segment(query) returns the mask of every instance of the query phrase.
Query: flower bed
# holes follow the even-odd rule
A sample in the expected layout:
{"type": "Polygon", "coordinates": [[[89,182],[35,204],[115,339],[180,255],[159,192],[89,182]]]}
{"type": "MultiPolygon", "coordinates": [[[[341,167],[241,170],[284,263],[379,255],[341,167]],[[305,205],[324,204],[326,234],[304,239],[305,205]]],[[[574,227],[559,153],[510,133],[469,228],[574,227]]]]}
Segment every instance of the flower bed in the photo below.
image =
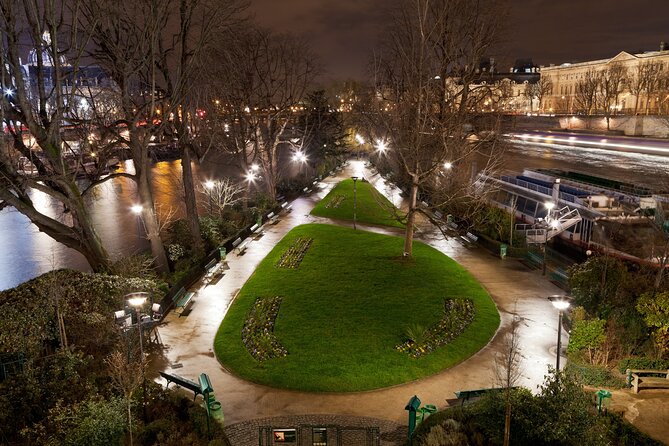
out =
{"type": "Polygon", "coordinates": [[[395,347],[396,349],[407,354],[413,358],[417,358],[430,353],[437,348],[446,344],[461,335],[469,324],[473,321],[475,314],[475,310],[473,301],[469,299],[446,299],[444,303],[444,314],[438,323],[426,330],[425,334],[420,342],[416,342],[410,339],[395,347]]]}
{"type": "Polygon", "coordinates": [[[297,268],[301,262],[313,240],[312,238],[298,237],[293,242],[289,248],[285,251],[275,266],[277,268],[297,268]]]}
{"type": "Polygon", "coordinates": [[[338,194],[328,201],[328,203],[324,206],[327,208],[338,208],[346,197],[345,195],[338,194]]]}
{"type": "Polygon", "coordinates": [[[270,298],[257,298],[250,310],[244,323],[242,330],[242,342],[247,350],[253,358],[260,362],[274,358],[283,357],[288,354],[287,350],[279,343],[273,333],[275,321],[279,310],[282,298],[277,296],[270,298]]]}

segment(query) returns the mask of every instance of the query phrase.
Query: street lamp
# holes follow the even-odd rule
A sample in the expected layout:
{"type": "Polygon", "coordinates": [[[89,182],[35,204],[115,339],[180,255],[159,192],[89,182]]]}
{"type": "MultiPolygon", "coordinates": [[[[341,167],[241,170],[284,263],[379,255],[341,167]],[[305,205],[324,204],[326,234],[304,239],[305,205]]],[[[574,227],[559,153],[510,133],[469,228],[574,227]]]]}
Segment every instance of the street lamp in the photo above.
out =
{"type": "Polygon", "coordinates": [[[545,276],[547,268],[547,252],[546,248],[548,237],[548,232],[551,227],[556,228],[557,221],[552,221],[551,213],[555,206],[555,203],[551,202],[545,202],[544,205],[547,210],[547,214],[545,219],[544,236],[544,242],[542,246],[543,256],[542,275],[545,276]]]}
{"type": "Polygon", "coordinates": [[[138,244],[141,240],[141,232],[140,223],[141,215],[143,211],[143,206],[140,204],[136,204],[132,206],[131,207],[131,212],[136,215],[137,219],[137,236],[138,244]]]}
{"type": "Polygon", "coordinates": [[[351,177],[354,183],[354,187],[353,190],[354,194],[353,207],[353,229],[355,230],[357,229],[356,224],[357,199],[356,186],[358,178],[357,176],[353,176],[351,177]]]}
{"type": "Polygon", "coordinates": [[[549,297],[554,307],[558,310],[558,334],[557,343],[556,366],[556,371],[560,372],[561,339],[562,317],[563,311],[567,310],[570,305],[569,297],[565,296],[556,295],[549,297]]]}
{"type": "MultiPolygon", "coordinates": [[[[302,152],[301,151],[295,153],[292,158],[293,161],[301,163],[301,167],[300,170],[305,165],[307,160],[307,156],[302,152]]],[[[303,173],[305,172],[300,172],[303,173]]]]}
{"type": "Polygon", "coordinates": [[[209,215],[213,214],[213,191],[215,186],[215,182],[211,180],[209,180],[204,183],[204,185],[208,192],[207,192],[209,204],[209,215]]]}
{"type": "Polygon", "coordinates": [[[136,312],[137,323],[139,334],[140,356],[140,364],[142,376],[142,390],[143,394],[142,405],[143,417],[146,422],[146,384],[144,366],[143,362],[144,360],[142,319],[140,312],[140,308],[145,304],[148,298],[148,293],[144,292],[137,292],[126,295],[127,300],[130,306],[134,307],[136,312]]]}

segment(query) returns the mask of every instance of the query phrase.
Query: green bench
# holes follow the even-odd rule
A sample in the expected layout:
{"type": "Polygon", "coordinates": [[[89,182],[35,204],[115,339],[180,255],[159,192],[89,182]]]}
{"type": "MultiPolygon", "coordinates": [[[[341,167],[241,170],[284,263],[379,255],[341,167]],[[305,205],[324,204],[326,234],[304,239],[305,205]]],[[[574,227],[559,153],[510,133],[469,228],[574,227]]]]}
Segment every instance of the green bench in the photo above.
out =
{"type": "Polygon", "coordinates": [[[194,392],[194,400],[198,394],[204,395],[203,394],[201,385],[189,379],[182,377],[178,375],[169,374],[164,372],[159,372],[160,375],[167,380],[166,388],[168,388],[170,383],[174,383],[178,386],[188,389],[194,392]]]}
{"type": "Polygon", "coordinates": [[[188,292],[183,286],[175,295],[173,298],[173,302],[175,303],[175,311],[180,317],[183,312],[187,310],[193,302],[194,292],[188,292]]]}
{"type": "MultiPolygon", "coordinates": [[[[482,388],[484,389],[464,390],[454,392],[457,399],[461,401],[461,405],[464,405],[464,403],[473,398],[478,398],[492,392],[497,392],[506,389],[504,388],[482,388]]],[[[517,387],[511,387],[511,389],[515,389],[517,387]]]]}
{"type": "Polygon", "coordinates": [[[628,384],[633,388],[634,393],[638,393],[640,388],[669,388],[669,370],[632,369],[627,369],[628,384]],[[649,375],[660,375],[658,376],[647,376],[649,375]]]}

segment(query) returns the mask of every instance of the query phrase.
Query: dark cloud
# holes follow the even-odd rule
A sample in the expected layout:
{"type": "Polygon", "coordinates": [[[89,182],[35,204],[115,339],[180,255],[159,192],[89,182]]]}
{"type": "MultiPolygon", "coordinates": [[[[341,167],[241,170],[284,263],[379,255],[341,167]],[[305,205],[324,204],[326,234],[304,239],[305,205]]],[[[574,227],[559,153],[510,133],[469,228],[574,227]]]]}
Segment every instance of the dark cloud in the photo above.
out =
{"type": "MultiPolygon", "coordinates": [[[[509,0],[511,6],[504,42],[493,51],[503,64],[510,64],[517,58],[531,57],[539,64],[560,63],[611,57],[622,51],[645,51],[658,49],[660,40],[669,41],[669,0],[509,0]]],[[[330,78],[363,78],[371,54],[380,34],[385,31],[390,0],[251,0],[251,10],[261,25],[279,32],[293,32],[306,38],[323,61],[330,78]]]]}

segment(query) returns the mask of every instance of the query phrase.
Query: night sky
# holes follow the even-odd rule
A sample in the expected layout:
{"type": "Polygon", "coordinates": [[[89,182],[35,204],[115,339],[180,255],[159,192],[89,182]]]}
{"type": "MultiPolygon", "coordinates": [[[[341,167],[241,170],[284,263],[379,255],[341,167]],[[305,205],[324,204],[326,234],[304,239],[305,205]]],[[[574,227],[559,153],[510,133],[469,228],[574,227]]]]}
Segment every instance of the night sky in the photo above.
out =
{"type": "MultiPolygon", "coordinates": [[[[538,64],[572,62],[611,57],[622,51],[647,51],[659,49],[659,43],[663,40],[669,43],[669,0],[511,0],[511,8],[505,43],[495,50],[493,55],[500,61],[500,69],[507,70],[516,58],[531,58],[538,64]]],[[[260,25],[278,32],[292,32],[305,37],[322,60],[327,71],[324,79],[364,79],[368,61],[380,33],[385,30],[384,24],[388,0],[251,0],[251,11],[260,25]]]]}

